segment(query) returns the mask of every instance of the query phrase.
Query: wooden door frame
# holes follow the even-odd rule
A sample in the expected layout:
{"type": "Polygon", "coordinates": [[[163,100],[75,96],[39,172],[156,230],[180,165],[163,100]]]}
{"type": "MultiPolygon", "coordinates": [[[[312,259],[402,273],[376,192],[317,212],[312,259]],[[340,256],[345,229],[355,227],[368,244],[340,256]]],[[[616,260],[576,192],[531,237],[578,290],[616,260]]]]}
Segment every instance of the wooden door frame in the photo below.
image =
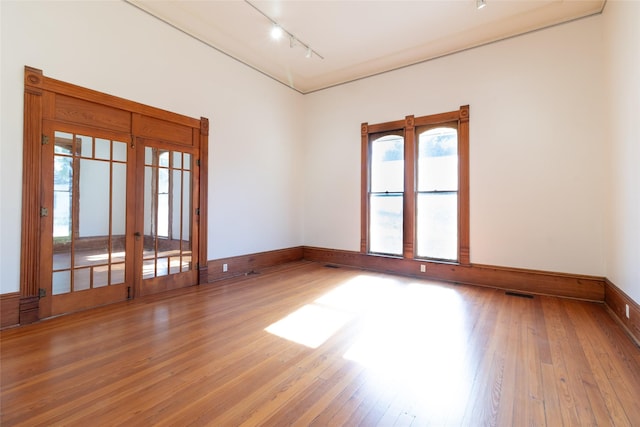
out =
{"type": "Polygon", "coordinates": [[[132,135],[130,143],[134,144],[137,136],[180,141],[189,136],[193,144],[198,144],[200,157],[193,160],[199,163],[200,196],[198,200],[194,200],[194,207],[199,209],[198,253],[194,255],[198,272],[198,283],[206,283],[208,279],[207,268],[207,222],[208,144],[209,122],[207,118],[196,119],[46,77],[41,70],[25,65],[24,84],[23,172],[22,181],[22,217],[19,324],[26,324],[39,320],[40,258],[41,209],[42,205],[41,170],[42,165],[41,148],[43,141],[43,119],[90,126],[101,129],[126,132],[132,135]]]}

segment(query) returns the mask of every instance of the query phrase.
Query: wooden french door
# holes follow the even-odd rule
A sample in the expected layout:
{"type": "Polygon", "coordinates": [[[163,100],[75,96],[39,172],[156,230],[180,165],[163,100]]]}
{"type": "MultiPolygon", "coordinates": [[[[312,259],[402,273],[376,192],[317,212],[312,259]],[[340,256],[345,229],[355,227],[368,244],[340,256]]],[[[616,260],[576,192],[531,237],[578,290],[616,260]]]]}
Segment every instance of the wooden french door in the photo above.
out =
{"type": "Polygon", "coordinates": [[[132,205],[135,201],[135,150],[130,149],[130,135],[45,120],[43,125],[42,166],[41,178],[42,198],[40,246],[40,281],[41,287],[40,318],[84,309],[127,299],[131,296],[135,273],[132,205]]]}
{"type": "Polygon", "coordinates": [[[197,255],[198,251],[198,211],[194,206],[199,197],[199,183],[194,168],[199,149],[135,137],[136,145],[124,142],[132,140],[130,135],[47,121],[44,126],[45,143],[42,147],[42,177],[43,199],[41,245],[41,282],[44,286],[40,303],[41,317],[47,317],[120,301],[139,295],[146,295],[198,283],[197,255]]]}
{"type": "Polygon", "coordinates": [[[135,288],[140,295],[144,295],[187,286],[198,281],[197,258],[193,255],[198,253],[198,209],[194,209],[194,202],[199,198],[199,180],[194,171],[198,152],[197,148],[142,138],[137,138],[138,159],[136,173],[138,194],[136,212],[136,260],[138,284],[135,288]]]}
{"type": "Polygon", "coordinates": [[[20,323],[29,323],[45,317],[71,312],[166,290],[207,282],[207,167],[209,123],[207,118],[196,119],[95,91],[44,76],[40,70],[25,66],[24,97],[23,190],[20,301],[20,323]]]}

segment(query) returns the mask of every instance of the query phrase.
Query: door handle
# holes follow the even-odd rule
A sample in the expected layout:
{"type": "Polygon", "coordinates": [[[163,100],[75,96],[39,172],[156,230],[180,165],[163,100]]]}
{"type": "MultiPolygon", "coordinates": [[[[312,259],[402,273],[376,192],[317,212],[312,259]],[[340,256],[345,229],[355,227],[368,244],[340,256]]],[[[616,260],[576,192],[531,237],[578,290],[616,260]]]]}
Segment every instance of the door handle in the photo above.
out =
{"type": "Polygon", "coordinates": [[[140,236],[141,238],[141,233],[139,232],[135,232],[134,235],[137,241],[138,239],[139,241],[140,236]]]}

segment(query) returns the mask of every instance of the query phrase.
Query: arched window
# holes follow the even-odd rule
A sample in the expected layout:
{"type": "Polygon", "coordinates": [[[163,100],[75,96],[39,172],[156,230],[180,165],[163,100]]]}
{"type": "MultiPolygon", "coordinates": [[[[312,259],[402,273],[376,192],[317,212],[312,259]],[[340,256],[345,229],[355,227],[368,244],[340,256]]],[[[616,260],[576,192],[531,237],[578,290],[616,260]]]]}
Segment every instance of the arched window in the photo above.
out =
{"type": "Polygon", "coordinates": [[[369,252],[391,255],[402,255],[403,245],[403,210],[404,188],[404,138],[399,135],[388,135],[384,136],[374,135],[371,142],[370,183],[369,200],[369,217],[370,231],[369,252]]]}
{"type": "Polygon", "coordinates": [[[469,264],[469,106],[463,106],[459,110],[434,115],[418,117],[408,116],[403,120],[371,125],[362,123],[362,197],[361,252],[377,255],[381,255],[469,264]]]}
{"type": "Polygon", "coordinates": [[[447,127],[417,128],[416,133],[418,137],[416,173],[417,177],[415,196],[416,196],[416,233],[415,237],[417,258],[427,258],[458,261],[458,141],[457,122],[447,127]]]}

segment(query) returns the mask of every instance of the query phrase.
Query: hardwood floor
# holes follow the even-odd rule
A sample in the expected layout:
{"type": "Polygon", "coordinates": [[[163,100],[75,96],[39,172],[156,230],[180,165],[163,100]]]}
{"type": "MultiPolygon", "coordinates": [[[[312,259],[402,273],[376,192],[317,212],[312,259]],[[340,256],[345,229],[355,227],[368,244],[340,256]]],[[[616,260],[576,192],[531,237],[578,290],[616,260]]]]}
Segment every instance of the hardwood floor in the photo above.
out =
{"type": "Polygon", "coordinates": [[[303,426],[526,425],[547,426],[574,425],[625,426],[640,425],[640,351],[599,304],[547,297],[523,298],[492,289],[437,283],[300,261],[235,280],[141,298],[1,332],[1,425],[124,425],[303,426]]]}

